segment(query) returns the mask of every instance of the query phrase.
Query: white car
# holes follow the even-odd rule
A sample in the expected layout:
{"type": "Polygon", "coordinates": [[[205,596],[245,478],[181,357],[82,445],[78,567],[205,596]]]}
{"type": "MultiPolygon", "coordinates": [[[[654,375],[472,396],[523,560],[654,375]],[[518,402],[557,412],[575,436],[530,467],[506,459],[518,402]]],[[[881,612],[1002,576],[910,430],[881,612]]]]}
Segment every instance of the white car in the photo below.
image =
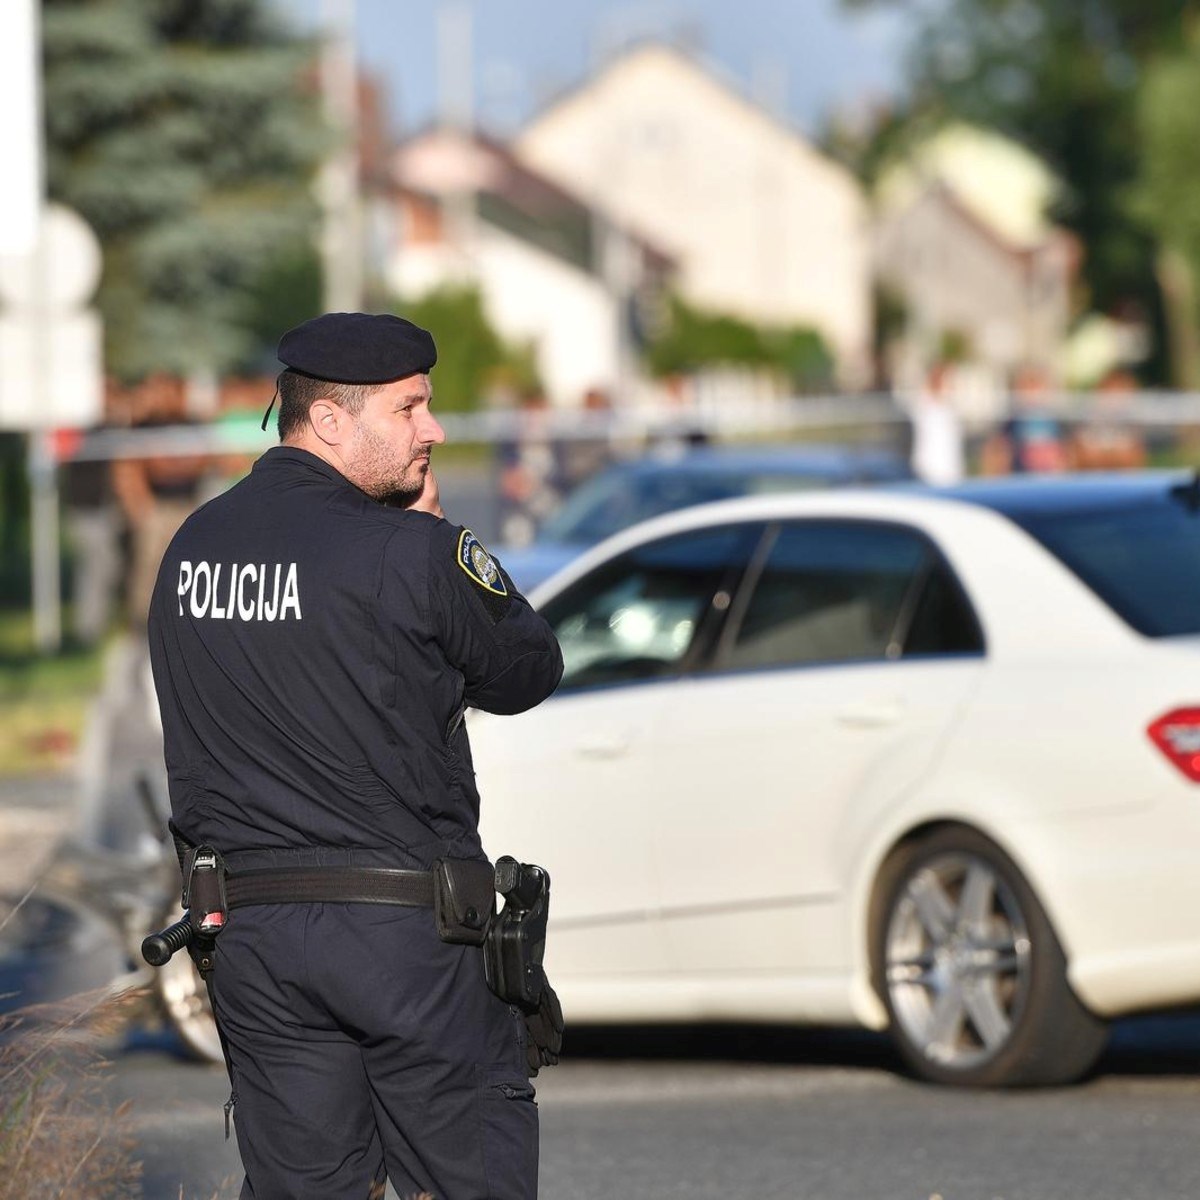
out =
{"type": "Polygon", "coordinates": [[[948,494],[906,490],[757,497],[675,512],[615,536],[550,580],[532,598],[558,631],[568,668],[553,699],[521,717],[470,716],[486,847],[544,865],[554,881],[546,965],[571,1022],[757,1020],[889,1027],[911,1067],[931,1080],[976,1085],[1063,1083],[1084,1073],[1102,1050],[1109,1017],[1200,1000],[1200,477],[1151,475],[969,485],[948,494]]]}

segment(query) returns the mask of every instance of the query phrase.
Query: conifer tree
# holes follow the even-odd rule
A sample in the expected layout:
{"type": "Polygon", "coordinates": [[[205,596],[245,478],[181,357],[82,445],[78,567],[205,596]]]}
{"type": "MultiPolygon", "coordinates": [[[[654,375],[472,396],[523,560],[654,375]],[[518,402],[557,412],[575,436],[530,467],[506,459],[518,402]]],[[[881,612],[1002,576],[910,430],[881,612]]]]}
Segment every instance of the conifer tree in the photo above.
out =
{"type": "Polygon", "coordinates": [[[204,370],[223,371],[244,363],[256,349],[263,281],[311,251],[317,216],[311,193],[312,175],[329,141],[319,122],[312,80],[315,47],[291,32],[265,0],[42,0],[48,195],[79,211],[93,226],[105,252],[98,304],[105,322],[106,367],[126,379],[161,370],[182,375],[204,370]]]}

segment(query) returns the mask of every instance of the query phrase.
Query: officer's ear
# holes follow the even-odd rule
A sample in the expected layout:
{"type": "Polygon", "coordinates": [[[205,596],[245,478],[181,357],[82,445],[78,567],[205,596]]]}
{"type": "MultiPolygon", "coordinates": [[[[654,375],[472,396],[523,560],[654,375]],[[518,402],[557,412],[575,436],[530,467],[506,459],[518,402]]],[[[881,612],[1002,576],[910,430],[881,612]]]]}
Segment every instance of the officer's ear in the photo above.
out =
{"type": "Polygon", "coordinates": [[[346,438],[348,432],[349,418],[345,410],[332,399],[322,398],[313,402],[309,408],[308,419],[314,433],[318,439],[330,446],[340,445],[346,438]]]}

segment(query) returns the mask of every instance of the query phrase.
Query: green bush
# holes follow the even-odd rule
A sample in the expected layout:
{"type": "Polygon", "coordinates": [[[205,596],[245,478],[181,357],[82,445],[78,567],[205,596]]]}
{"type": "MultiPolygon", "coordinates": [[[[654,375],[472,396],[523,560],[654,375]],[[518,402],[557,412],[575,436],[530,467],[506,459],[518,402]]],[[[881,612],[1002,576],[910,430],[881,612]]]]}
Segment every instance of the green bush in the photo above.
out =
{"type": "Polygon", "coordinates": [[[445,411],[465,411],[475,409],[489,390],[502,386],[519,393],[538,390],[540,386],[531,346],[514,346],[504,342],[488,320],[478,287],[466,285],[444,285],[416,299],[396,303],[395,311],[431,332],[437,345],[438,359],[433,376],[436,407],[445,411]]]}
{"type": "Polygon", "coordinates": [[[833,359],[819,331],[807,326],[776,327],[756,326],[731,315],[701,312],[677,297],[672,297],[663,330],[649,341],[646,350],[646,365],[655,376],[690,373],[712,366],[739,365],[758,367],[777,372],[793,387],[804,390],[827,385],[832,377],[833,359]]]}

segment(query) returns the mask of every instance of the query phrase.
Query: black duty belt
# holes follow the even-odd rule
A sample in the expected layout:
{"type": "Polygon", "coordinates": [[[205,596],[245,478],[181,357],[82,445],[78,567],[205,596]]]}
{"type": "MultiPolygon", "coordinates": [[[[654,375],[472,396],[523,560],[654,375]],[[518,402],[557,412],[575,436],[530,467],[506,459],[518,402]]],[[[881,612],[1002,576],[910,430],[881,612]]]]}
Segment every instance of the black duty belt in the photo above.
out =
{"type": "Polygon", "coordinates": [[[432,872],[384,868],[325,866],[256,869],[229,873],[224,879],[228,908],[267,904],[301,902],[372,903],[419,907],[432,907],[434,894],[432,872]]]}

